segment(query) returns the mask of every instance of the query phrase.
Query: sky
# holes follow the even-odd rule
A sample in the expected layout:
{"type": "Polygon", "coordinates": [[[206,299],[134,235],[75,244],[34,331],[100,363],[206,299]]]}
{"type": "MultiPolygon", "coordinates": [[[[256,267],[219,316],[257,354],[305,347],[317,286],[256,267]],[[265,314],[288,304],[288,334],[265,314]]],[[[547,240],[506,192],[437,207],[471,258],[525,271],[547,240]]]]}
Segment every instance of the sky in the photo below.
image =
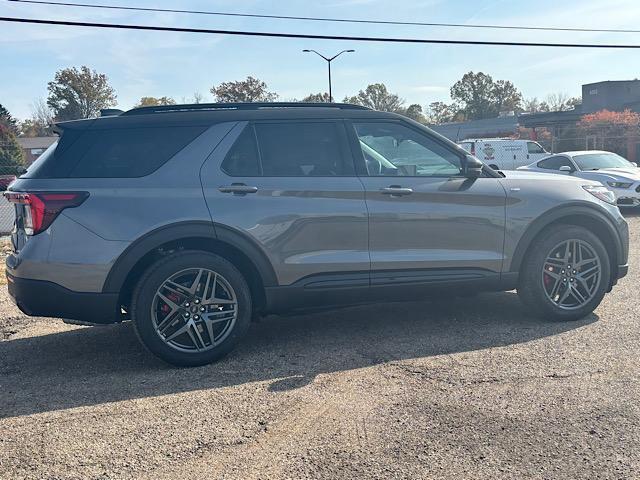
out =
{"type": "MultiPolygon", "coordinates": [[[[356,49],[333,62],[333,97],[339,101],[372,83],[383,83],[407,102],[425,106],[434,101],[449,101],[449,87],[469,71],[483,71],[495,79],[511,80],[526,98],[560,92],[579,97],[582,84],[606,80],[622,80],[640,77],[640,50],[612,50],[456,45],[394,44],[317,40],[262,38],[195,34],[94,29],[74,27],[0,23],[0,103],[19,119],[30,117],[34,100],[47,97],[47,84],[61,68],[85,65],[107,75],[117,94],[118,108],[129,109],[143,96],[171,96],[179,102],[192,100],[194,91],[204,95],[205,101],[213,101],[210,88],[225,81],[240,80],[250,75],[262,80],[285,101],[327,90],[326,62],[313,54],[303,53],[302,49],[314,49],[329,56],[343,49],[356,49]]],[[[254,0],[84,0],[84,3],[285,15],[411,21],[595,28],[640,29],[640,3],[636,0],[330,0],[322,1],[286,0],[276,1],[254,0]]],[[[124,23],[298,33],[508,41],[590,43],[640,43],[640,34],[552,32],[374,25],[224,17],[170,13],[152,13],[24,4],[0,0],[0,16],[82,21],[124,23]]]]}

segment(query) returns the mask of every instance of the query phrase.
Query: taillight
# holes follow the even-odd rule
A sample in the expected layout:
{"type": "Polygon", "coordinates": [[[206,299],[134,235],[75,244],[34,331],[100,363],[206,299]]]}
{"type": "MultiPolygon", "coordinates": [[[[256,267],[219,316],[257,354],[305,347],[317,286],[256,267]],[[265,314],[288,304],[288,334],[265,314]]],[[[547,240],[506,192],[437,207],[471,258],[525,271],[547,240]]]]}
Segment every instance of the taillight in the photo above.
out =
{"type": "Polygon", "coordinates": [[[58,192],[52,193],[41,192],[33,193],[13,192],[7,191],[4,194],[8,201],[13,203],[25,205],[25,213],[23,219],[24,228],[27,235],[35,235],[47,229],[63,209],[76,207],[83,203],[89,195],[88,192],[58,192]]]}

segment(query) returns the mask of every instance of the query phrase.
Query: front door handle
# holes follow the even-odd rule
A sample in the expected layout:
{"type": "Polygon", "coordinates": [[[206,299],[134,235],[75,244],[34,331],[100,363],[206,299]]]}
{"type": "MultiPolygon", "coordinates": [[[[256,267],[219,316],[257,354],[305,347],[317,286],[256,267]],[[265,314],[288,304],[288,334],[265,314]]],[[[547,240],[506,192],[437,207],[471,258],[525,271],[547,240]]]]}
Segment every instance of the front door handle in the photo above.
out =
{"type": "Polygon", "coordinates": [[[258,190],[258,188],[254,186],[249,186],[245,184],[241,183],[234,183],[228,186],[222,186],[217,189],[222,193],[230,193],[236,195],[245,195],[251,193],[256,193],[258,190]]]}
{"type": "Polygon", "coordinates": [[[399,186],[395,185],[390,185],[392,186],[386,187],[381,189],[381,193],[393,196],[401,196],[408,195],[413,193],[413,189],[399,186]]]}

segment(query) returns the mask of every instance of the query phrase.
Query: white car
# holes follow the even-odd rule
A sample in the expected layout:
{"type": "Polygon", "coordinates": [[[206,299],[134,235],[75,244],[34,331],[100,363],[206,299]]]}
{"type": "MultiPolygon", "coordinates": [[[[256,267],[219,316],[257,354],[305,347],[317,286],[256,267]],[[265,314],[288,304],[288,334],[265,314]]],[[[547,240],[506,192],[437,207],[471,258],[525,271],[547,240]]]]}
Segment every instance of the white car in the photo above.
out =
{"type": "Polygon", "coordinates": [[[570,175],[586,179],[598,181],[614,193],[618,206],[640,206],[640,168],[635,164],[614,153],[603,151],[591,150],[593,151],[579,151],[565,152],[552,155],[526,166],[517,169],[522,170],[570,175]]]}

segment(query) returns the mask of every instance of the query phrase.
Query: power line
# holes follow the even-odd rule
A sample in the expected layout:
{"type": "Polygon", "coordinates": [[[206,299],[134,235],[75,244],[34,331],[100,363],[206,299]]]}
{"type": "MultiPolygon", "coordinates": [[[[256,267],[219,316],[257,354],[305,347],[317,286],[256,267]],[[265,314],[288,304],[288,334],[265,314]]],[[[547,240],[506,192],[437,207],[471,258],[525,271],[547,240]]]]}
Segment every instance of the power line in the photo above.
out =
{"type": "Polygon", "coordinates": [[[589,48],[612,49],[640,49],[640,44],[581,44],[559,43],[486,41],[407,38],[375,37],[328,35],[319,35],[292,33],[284,33],[211,29],[125,24],[100,23],[37,19],[6,17],[0,17],[0,21],[7,22],[51,25],[119,29],[192,33],[281,38],[300,38],[318,40],[334,40],[372,42],[430,44],[453,44],[499,46],[549,47],[564,48],[589,48]]]}
{"type": "Polygon", "coordinates": [[[258,14],[239,13],[199,10],[167,9],[160,8],[124,6],[67,2],[57,2],[41,0],[7,0],[12,2],[89,8],[121,10],[148,12],[177,13],[235,17],[309,21],[372,24],[415,26],[448,27],[460,28],[493,29],[552,31],[577,32],[610,33],[640,33],[640,30],[626,29],[599,29],[562,27],[516,26],[510,25],[476,24],[440,23],[381,20],[347,19],[320,17],[292,16],[280,15],[258,14]]]}

